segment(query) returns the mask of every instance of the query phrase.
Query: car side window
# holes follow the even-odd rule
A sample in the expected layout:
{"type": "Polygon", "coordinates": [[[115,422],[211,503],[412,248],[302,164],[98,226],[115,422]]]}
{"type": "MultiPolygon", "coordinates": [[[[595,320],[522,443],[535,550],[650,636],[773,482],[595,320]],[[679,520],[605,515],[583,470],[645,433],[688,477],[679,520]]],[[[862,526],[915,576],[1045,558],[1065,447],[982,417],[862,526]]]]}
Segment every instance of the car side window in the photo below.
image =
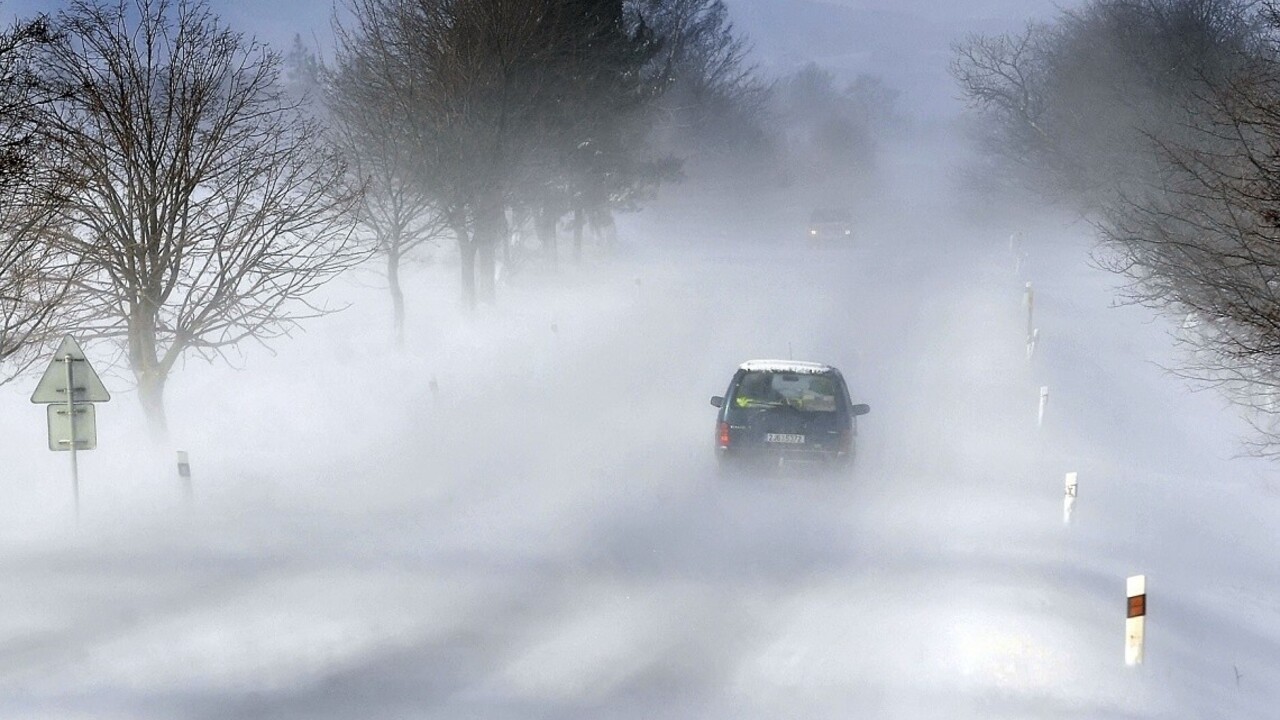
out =
{"type": "Polygon", "coordinates": [[[731,402],[732,406],[738,408],[746,408],[766,401],[771,393],[771,388],[769,384],[769,374],[761,372],[746,372],[737,379],[734,393],[731,402]]]}

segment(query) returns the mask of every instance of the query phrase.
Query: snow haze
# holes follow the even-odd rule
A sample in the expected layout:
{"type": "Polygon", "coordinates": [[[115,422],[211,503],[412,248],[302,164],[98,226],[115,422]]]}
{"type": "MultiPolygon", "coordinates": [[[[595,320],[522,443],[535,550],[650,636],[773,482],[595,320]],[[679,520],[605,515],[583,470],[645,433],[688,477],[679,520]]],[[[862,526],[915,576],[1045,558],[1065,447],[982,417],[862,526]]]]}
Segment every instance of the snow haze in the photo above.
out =
{"type": "MultiPolygon", "coordinates": [[[[1280,706],[1280,564],[1275,559],[1280,492],[1273,463],[1238,456],[1247,425],[1213,393],[1194,393],[1163,368],[1176,364],[1166,319],[1115,303],[1115,278],[1091,264],[1088,224],[1038,208],[983,207],[957,188],[958,139],[943,131],[884,144],[875,181],[851,194],[857,229],[848,245],[815,248],[804,239],[805,222],[831,186],[762,186],[740,176],[667,187],[644,211],[619,217],[619,247],[547,275],[503,275],[497,304],[468,317],[457,307],[457,260],[446,241],[408,272],[408,345],[395,348],[385,290],[372,272],[342,277],[323,291],[330,306],[349,306],[266,350],[248,346],[232,367],[187,361],[168,386],[172,446],[152,445],[125,367],[100,349],[89,353],[114,398],[97,409],[98,449],[80,454],[81,517],[74,519],[67,455],[46,450],[44,409],[28,402],[35,377],[0,387],[0,567],[0,718],[879,718],[888,719],[1267,718],[1280,706]],[[715,412],[708,402],[748,358],[788,358],[836,365],[872,413],[859,419],[858,460],[849,477],[718,476],[712,448],[715,412]],[[1125,577],[1148,576],[1146,664],[1124,666],[1125,577]],[[1027,359],[1024,291],[1030,281],[1040,342],[1027,359]],[[1080,492],[1071,523],[1063,523],[1064,474],[1078,472],[1080,492]],[[173,451],[190,452],[194,498],[185,498],[173,451]],[[1039,388],[1050,388],[1043,426],[1037,427],[1039,388]]],[[[837,18],[856,18],[885,54],[824,55],[852,73],[894,69],[914,117],[952,113],[944,71],[949,37],[1054,11],[1050,2],[880,2],[828,3],[837,18]],[[918,24],[922,33],[908,43],[893,29],[918,24]]],[[[732,0],[766,63],[812,60],[795,33],[824,16],[823,2],[732,0]],[[794,10],[795,26],[774,27],[794,10]]],[[[215,5],[229,23],[277,41],[329,27],[323,3],[225,3],[215,5]]],[[[18,15],[40,4],[9,2],[18,15]]]]}

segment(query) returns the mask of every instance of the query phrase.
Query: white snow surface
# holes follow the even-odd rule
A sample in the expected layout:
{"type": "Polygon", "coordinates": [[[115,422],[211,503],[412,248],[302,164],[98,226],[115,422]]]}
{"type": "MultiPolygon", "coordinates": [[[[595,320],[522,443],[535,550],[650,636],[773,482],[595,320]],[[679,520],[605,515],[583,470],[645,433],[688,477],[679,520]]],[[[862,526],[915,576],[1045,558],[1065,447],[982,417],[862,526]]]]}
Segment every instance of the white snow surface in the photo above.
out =
{"type": "Polygon", "coordinates": [[[333,288],[333,301],[355,304],[278,346],[278,355],[249,350],[238,370],[189,362],[170,385],[174,448],[157,451],[146,441],[135,398],[104,348],[86,348],[115,398],[98,409],[99,449],[81,454],[82,518],[73,520],[67,456],[45,450],[44,410],[27,402],[34,379],[0,388],[5,440],[0,447],[0,718],[975,718],[1270,718],[1280,706],[1280,491],[1273,463],[1236,457],[1244,424],[1213,393],[1192,394],[1159,366],[1174,361],[1164,322],[1135,307],[1112,307],[1111,278],[1088,264],[1088,228],[1036,218],[1016,227],[946,201],[932,161],[897,167],[902,192],[879,199],[850,247],[810,248],[799,234],[811,204],[793,193],[720,207],[679,196],[624,222],[625,252],[544,279],[514,275],[498,306],[464,320],[454,311],[452,267],[426,266],[411,275],[409,347],[392,347],[380,291],[352,281],[333,288]],[[787,354],[833,362],[874,412],[860,421],[858,467],[848,479],[716,477],[708,396],[721,392],[742,358],[787,354]],[[1124,667],[1125,578],[1148,576],[1147,663],[1124,667]],[[1034,282],[1041,345],[1028,363],[1020,302],[1025,281],[1034,282]],[[184,502],[171,449],[190,451],[196,499],[184,502]],[[1080,473],[1074,522],[1062,523],[1063,475],[1080,473]],[[1027,259],[1016,273],[1008,235],[1025,233],[1027,259]],[[1044,425],[1037,430],[1038,387],[1051,388],[1044,425]]]}
{"type": "Polygon", "coordinates": [[[750,371],[763,371],[781,373],[810,374],[819,374],[829,372],[833,369],[830,365],[819,363],[803,361],[783,360],[758,359],[744,362],[740,365],[740,369],[750,371]]]}

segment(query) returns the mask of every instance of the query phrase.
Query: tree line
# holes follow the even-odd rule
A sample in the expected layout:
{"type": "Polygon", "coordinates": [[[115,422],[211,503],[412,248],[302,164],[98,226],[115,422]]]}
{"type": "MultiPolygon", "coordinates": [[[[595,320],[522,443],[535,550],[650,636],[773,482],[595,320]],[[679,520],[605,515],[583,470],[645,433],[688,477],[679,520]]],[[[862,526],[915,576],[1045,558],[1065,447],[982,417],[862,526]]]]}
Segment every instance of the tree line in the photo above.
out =
{"type": "Polygon", "coordinates": [[[955,45],[952,72],[977,118],[975,135],[983,151],[980,171],[989,190],[1029,192],[1032,197],[1069,207],[1089,218],[1099,232],[1098,262],[1127,278],[1125,298],[1165,311],[1177,319],[1177,338],[1187,352],[1179,373],[1220,390],[1248,408],[1259,432],[1253,447],[1263,454],[1280,455],[1280,113],[1280,10],[1275,3],[1246,0],[1092,0],[1045,23],[1032,23],[1016,34],[968,37],[955,45]]]}
{"type": "Polygon", "coordinates": [[[608,228],[613,211],[635,207],[660,184],[680,177],[679,157],[655,141],[654,127],[671,122],[700,130],[761,92],[721,0],[348,0],[343,21],[336,23],[333,62],[304,64],[224,25],[203,0],[70,0],[61,12],[18,21],[0,36],[0,358],[7,378],[28,368],[55,337],[69,331],[116,342],[135,379],[152,430],[166,432],[164,386],[182,358],[218,359],[247,342],[267,343],[329,309],[310,299],[327,280],[376,256],[383,264],[390,284],[398,333],[403,329],[404,299],[398,278],[402,261],[421,243],[449,237],[458,247],[464,305],[494,300],[495,258],[509,252],[514,224],[535,226],[545,257],[556,257],[558,229],[568,217],[576,256],[586,227],[608,228]]]}

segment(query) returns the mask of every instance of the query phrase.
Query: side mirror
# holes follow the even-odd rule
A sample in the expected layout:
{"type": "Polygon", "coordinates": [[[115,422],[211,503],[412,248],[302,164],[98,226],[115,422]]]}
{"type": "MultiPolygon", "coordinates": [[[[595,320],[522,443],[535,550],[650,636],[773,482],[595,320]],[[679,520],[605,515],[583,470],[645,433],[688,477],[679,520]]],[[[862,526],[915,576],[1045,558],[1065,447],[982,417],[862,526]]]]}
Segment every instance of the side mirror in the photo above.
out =
{"type": "Polygon", "coordinates": [[[710,400],[710,404],[715,407],[719,408],[723,407],[724,402],[724,398],[720,396],[713,396],[710,400]]]}
{"type": "Polygon", "coordinates": [[[867,404],[856,404],[851,406],[851,414],[855,416],[867,415],[870,411],[870,406],[867,404]]]}

